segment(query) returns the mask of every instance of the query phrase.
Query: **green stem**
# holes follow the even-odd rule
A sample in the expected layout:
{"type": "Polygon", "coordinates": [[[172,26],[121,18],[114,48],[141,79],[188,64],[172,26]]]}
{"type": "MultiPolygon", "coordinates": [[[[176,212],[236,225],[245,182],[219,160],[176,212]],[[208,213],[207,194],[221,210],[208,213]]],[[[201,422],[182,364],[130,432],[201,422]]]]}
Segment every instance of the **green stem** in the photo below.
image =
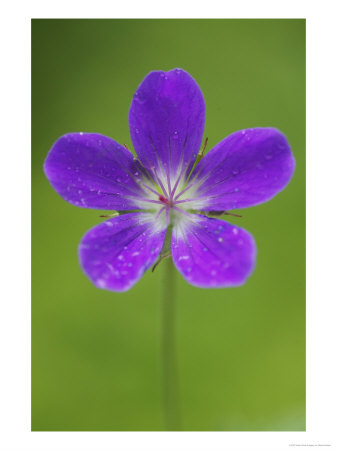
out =
{"type": "Polygon", "coordinates": [[[167,431],[180,431],[180,419],[177,376],[178,375],[176,353],[175,328],[175,302],[176,298],[175,285],[175,273],[173,264],[171,258],[165,262],[164,273],[164,281],[162,287],[163,291],[162,296],[162,364],[163,390],[163,395],[165,422],[167,431]]]}

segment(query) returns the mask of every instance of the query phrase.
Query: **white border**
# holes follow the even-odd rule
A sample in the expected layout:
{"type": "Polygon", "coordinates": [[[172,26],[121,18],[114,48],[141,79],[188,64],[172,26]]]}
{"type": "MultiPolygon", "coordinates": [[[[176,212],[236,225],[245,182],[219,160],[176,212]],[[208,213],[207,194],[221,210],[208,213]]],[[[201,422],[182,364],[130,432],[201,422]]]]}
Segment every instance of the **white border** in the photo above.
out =
{"type": "Polygon", "coordinates": [[[336,283],[337,225],[336,202],[337,186],[336,111],[337,51],[336,2],[327,0],[316,2],[291,0],[273,1],[242,1],[224,2],[209,0],[200,4],[174,0],[163,2],[147,1],[116,3],[112,1],[81,1],[59,0],[55,2],[37,1],[7,2],[6,10],[1,12],[1,97],[2,123],[1,146],[2,161],[1,181],[2,231],[1,262],[7,270],[2,285],[0,324],[1,368],[0,399],[0,448],[6,450],[113,449],[206,449],[241,449],[275,450],[288,448],[290,444],[314,446],[328,444],[335,449],[337,441],[334,427],[337,422],[336,369],[336,283]],[[29,147],[30,143],[30,17],[81,18],[110,17],[141,18],[171,17],[204,18],[211,17],[234,18],[307,18],[307,275],[307,432],[152,433],[50,432],[31,433],[30,428],[30,243],[29,147]]]}

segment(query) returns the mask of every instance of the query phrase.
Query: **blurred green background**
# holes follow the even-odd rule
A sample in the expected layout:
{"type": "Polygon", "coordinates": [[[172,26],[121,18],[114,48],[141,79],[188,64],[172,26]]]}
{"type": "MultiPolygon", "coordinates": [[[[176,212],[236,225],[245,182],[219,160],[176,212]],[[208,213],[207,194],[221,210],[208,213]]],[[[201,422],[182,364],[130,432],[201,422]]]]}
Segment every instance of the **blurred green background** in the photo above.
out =
{"type": "Polygon", "coordinates": [[[258,126],[275,126],[287,135],[297,162],[296,172],[289,186],[269,203],[242,211],[243,219],[231,217],[229,221],[247,229],[255,236],[258,249],[257,269],[244,287],[230,289],[204,290],[189,286],[177,272],[177,336],[183,430],[272,431],[305,430],[305,20],[32,20],[32,159],[33,223],[32,372],[32,431],[163,430],[160,346],[160,299],[165,261],[154,273],[148,272],[139,283],[127,293],[119,294],[96,289],[82,273],[77,259],[77,246],[85,231],[102,221],[99,211],[76,208],[62,200],[50,186],[43,173],[43,162],[53,142],[67,132],[81,131],[103,133],[132,148],[128,127],[128,111],[132,95],[148,71],[181,67],[194,77],[203,91],[207,107],[205,134],[209,138],[208,149],[236,130],[258,126]]]}

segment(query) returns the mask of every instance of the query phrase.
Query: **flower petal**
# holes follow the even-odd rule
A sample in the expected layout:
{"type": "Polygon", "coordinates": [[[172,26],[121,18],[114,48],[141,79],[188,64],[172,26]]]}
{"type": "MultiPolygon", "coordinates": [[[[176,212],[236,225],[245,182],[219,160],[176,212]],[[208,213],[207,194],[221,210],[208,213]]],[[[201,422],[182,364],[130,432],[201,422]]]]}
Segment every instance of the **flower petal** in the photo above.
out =
{"type": "Polygon", "coordinates": [[[154,168],[162,179],[165,174],[169,172],[173,184],[179,174],[187,168],[191,168],[201,144],[205,119],[205,102],[199,86],[189,74],[181,69],[175,69],[168,72],[156,71],[149,73],[140,85],[133,98],[129,114],[129,122],[132,141],[137,154],[142,162],[149,170],[154,168]]]}
{"type": "Polygon", "coordinates": [[[93,228],[86,233],[81,242],[79,249],[79,256],[84,272],[97,287],[114,291],[125,291],[131,288],[141,277],[145,271],[154,263],[162,248],[165,236],[166,228],[155,228],[152,215],[144,213],[129,213],[108,220],[93,228]]]}
{"type": "Polygon", "coordinates": [[[182,226],[173,228],[172,237],[172,253],[174,264],[188,282],[196,287],[211,288],[230,287],[242,285],[253,271],[255,264],[256,251],[254,239],[247,231],[220,220],[208,218],[204,216],[195,215],[193,219],[182,226]]]}
{"type": "Polygon", "coordinates": [[[249,207],[268,201],[285,187],[292,177],[295,167],[295,160],[285,136],[275,128],[254,128],[239,131],[230,135],[214,147],[200,162],[196,167],[190,179],[191,184],[194,195],[203,205],[205,210],[209,211],[213,210],[218,211],[249,207]]]}
{"type": "Polygon", "coordinates": [[[77,206],[87,208],[123,210],[138,208],[136,198],[142,195],[142,190],[138,184],[139,170],[131,152],[113,140],[100,134],[72,133],[59,138],[49,152],[44,165],[45,174],[56,191],[67,201],[77,206]]]}

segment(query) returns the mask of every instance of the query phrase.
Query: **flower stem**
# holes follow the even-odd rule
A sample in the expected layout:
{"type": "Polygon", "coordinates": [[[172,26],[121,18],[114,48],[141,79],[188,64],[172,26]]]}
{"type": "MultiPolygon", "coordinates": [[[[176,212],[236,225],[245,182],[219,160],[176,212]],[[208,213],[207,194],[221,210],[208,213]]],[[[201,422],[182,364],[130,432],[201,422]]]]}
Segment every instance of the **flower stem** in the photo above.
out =
{"type": "Polygon", "coordinates": [[[175,291],[175,273],[172,260],[168,259],[165,263],[164,272],[162,299],[162,316],[161,320],[162,330],[162,371],[163,393],[164,412],[165,424],[167,431],[180,431],[179,395],[178,397],[178,371],[176,355],[175,326],[175,302],[176,298],[175,291]]]}

